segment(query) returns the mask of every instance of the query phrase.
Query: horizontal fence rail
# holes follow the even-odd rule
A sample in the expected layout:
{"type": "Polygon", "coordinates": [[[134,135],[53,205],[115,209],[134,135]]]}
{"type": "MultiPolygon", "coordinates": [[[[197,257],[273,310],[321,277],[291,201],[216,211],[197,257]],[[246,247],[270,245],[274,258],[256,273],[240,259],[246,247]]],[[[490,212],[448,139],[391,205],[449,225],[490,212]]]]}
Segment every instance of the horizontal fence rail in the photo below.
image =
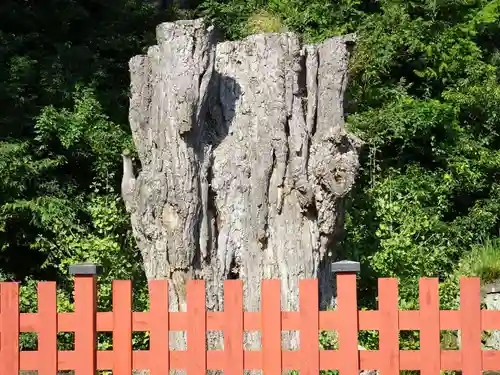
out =
{"type": "Polygon", "coordinates": [[[224,281],[224,312],[207,312],[205,306],[205,283],[199,280],[189,281],[187,285],[187,312],[168,312],[168,281],[150,281],[150,312],[132,312],[132,285],[130,281],[116,280],[112,284],[113,302],[112,312],[97,312],[96,302],[97,296],[96,277],[87,275],[75,276],[75,312],[58,313],[56,309],[56,283],[41,281],[38,285],[38,313],[19,313],[19,284],[11,282],[0,283],[0,375],[18,374],[20,370],[38,370],[38,375],[55,375],[57,370],[75,370],[76,375],[95,374],[96,369],[113,370],[113,375],[130,375],[133,369],[150,369],[150,375],[167,375],[171,369],[187,369],[188,374],[205,374],[208,369],[224,370],[224,375],[242,374],[244,369],[262,369],[266,375],[278,375],[284,370],[300,370],[302,375],[317,375],[320,370],[338,369],[341,375],[357,375],[361,369],[379,370],[382,375],[398,375],[400,370],[420,370],[422,375],[438,375],[441,370],[462,370],[464,375],[478,375],[484,370],[500,370],[500,350],[482,350],[480,333],[484,330],[500,330],[500,311],[480,310],[480,281],[476,278],[461,278],[460,310],[439,311],[438,279],[420,278],[420,311],[400,311],[398,307],[398,283],[396,279],[382,277],[378,282],[379,298],[377,311],[358,311],[355,273],[337,274],[337,306],[335,311],[318,311],[318,283],[316,279],[300,280],[300,309],[296,312],[280,311],[280,280],[264,280],[262,284],[261,312],[243,312],[242,282],[238,280],[224,281]],[[401,330],[420,330],[420,350],[399,350],[399,334],[401,330]],[[379,350],[358,350],[358,332],[364,330],[379,330],[379,350]],[[441,330],[461,330],[461,350],[442,350],[440,344],[441,330]],[[319,330],[337,331],[339,350],[319,350],[319,330]],[[300,331],[300,346],[298,351],[283,350],[281,346],[281,331],[300,331]],[[19,351],[19,332],[38,332],[38,351],[19,351]],[[146,351],[132,351],[132,331],[150,331],[150,348],[146,351]],[[243,350],[243,331],[261,331],[262,350],[243,350]],[[169,350],[169,331],[187,331],[187,350],[169,350]],[[222,331],[224,336],[224,350],[206,350],[206,331],[222,331]],[[57,332],[75,332],[75,346],[73,351],[57,351],[57,332]],[[104,351],[97,350],[96,339],[97,332],[113,332],[113,349],[104,351]]]}

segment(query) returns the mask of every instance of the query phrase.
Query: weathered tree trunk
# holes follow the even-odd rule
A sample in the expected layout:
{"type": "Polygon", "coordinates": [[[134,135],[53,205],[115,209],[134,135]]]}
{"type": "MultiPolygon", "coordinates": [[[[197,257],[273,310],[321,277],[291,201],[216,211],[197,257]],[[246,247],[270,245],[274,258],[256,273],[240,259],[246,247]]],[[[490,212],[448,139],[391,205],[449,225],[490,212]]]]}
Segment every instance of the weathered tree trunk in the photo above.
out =
{"type": "Polygon", "coordinates": [[[358,167],[358,140],[344,132],[343,97],[347,80],[348,56],[347,37],[332,38],[317,46],[301,46],[298,36],[290,33],[255,35],[241,41],[217,43],[214,31],[200,20],[160,24],[157,29],[158,45],[151,47],[146,56],[136,56],[130,60],[131,82],[130,124],[142,167],[136,179],[130,173],[131,164],[125,163],[123,196],[131,216],[133,230],[144,260],[145,273],[149,279],[170,279],[170,309],[183,311],[186,307],[185,286],[188,279],[203,278],[207,285],[207,307],[212,310],[223,309],[223,280],[236,278],[244,280],[244,302],[246,311],[258,311],[260,307],[260,281],[267,278],[280,278],[282,285],[282,309],[298,309],[298,280],[304,278],[319,277],[321,306],[330,308],[334,304],[333,279],[329,269],[334,247],[343,226],[343,199],[353,185],[358,167]]]}

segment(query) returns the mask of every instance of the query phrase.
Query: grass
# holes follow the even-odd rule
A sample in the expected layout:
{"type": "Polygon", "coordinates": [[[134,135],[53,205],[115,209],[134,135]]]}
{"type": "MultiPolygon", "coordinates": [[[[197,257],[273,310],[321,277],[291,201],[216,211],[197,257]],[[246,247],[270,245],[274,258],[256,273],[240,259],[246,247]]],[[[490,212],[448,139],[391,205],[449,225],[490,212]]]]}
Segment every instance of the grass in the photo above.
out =
{"type": "Polygon", "coordinates": [[[461,276],[476,277],[480,277],[483,284],[499,279],[500,279],[500,239],[488,239],[479,244],[474,246],[469,254],[463,258],[460,263],[458,271],[461,276]]]}
{"type": "Polygon", "coordinates": [[[282,32],[286,31],[281,19],[277,16],[266,10],[261,10],[250,17],[247,23],[247,31],[249,35],[254,34],[267,33],[278,32],[282,32]]]}

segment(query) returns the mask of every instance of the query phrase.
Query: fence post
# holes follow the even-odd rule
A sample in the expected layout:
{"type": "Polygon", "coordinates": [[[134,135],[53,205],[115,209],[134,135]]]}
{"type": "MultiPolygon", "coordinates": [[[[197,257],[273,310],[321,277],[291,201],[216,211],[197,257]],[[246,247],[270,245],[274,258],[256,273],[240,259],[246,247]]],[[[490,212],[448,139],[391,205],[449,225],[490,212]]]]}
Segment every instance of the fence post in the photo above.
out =
{"type": "Polygon", "coordinates": [[[337,284],[337,289],[336,310],[338,319],[342,321],[339,327],[338,334],[338,340],[340,356],[343,360],[338,364],[338,369],[342,375],[358,375],[360,369],[358,345],[358,329],[359,325],[357,299],[357,289],[356,280],[357,274],[360,270],[360,263],[358,262],[344,260],[332,264],[331,271],[336,274],[337,284]]]}
{"type": "Polygon", "coordinates": [[[16,282],[0,282],[0,375],[19,374],[20,361],[19,344],[20,321],[19,308],[19,284],[16,282]]]}
{"type": "Polygon", "coordinates": [[[102,273],[102,267],[98,265],[90,263],[83,263],[70,266],[69,273],[74,276],[75,280],[74,292],[75,306],[75,321],[76,326],[74,327],[75,335],[75,375],[85,375],[96,374],[97,368],[97,336],[96,327],[97,305],[97,276],[102,273]]]}

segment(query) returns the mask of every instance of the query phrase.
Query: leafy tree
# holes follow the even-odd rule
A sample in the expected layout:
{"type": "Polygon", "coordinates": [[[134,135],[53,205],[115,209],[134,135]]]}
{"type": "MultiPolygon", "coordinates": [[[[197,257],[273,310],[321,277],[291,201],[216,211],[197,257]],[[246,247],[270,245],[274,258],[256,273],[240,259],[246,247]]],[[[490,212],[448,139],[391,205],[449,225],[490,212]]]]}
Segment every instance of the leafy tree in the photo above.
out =
{"type": "Polygon", "coordinates": [[[453,2],[437,3],[418,1],[403,3],[382,1],[380,12],[369,16],[359,30],[360,40],[353,63],[354,78],[351,90],[349,123],[367,143],[361,184],[351,200],[349,237],[345,245],[366,262],[379,275],[400,277],[402,295],[415,301],[416,293],[415,282],[418,277],[429,276],[445,278],[452,274],[459,259],[481,240],[498,234],[500,200],[498,178],[500,169],[498,108],[499,100],[497,53],[498,45],[481,43],[483,36],[499,35],[498,20],[498,1],[453,2]]]}
{"type": "MultiPolygon", "coordinates": [[[[52,279],[63,276],[60,271],[61,262],[67,264],[81,245],[63,245],[65,237],[79,233],[93,234],[97,229],[92,217],[91,205],[117,198],[110,193],[117,185],[121,148],[130,143],[127,123],[128,101],[128,60],[154,42],[154,30],[157,23],[172,18],[172,12],[157,13],[153,5],[137,0],[114,0],[105,2],[68,0],[52,0],[43,4],[13,0],[6,0],[0,6],[0,100],[3,112],[0,118],[0,171],[3,177],[0,183],[0,262],[4,271],[19,279],[29,276],[52,279]]],[[[129,229],[122,221],[114,227],[124,237],[129,229]]],[[[118,203],[117,208],[123,216],[123,208],[118,203]]],[[[130,251],[130,246],[121,250],[130,251]]]]}

